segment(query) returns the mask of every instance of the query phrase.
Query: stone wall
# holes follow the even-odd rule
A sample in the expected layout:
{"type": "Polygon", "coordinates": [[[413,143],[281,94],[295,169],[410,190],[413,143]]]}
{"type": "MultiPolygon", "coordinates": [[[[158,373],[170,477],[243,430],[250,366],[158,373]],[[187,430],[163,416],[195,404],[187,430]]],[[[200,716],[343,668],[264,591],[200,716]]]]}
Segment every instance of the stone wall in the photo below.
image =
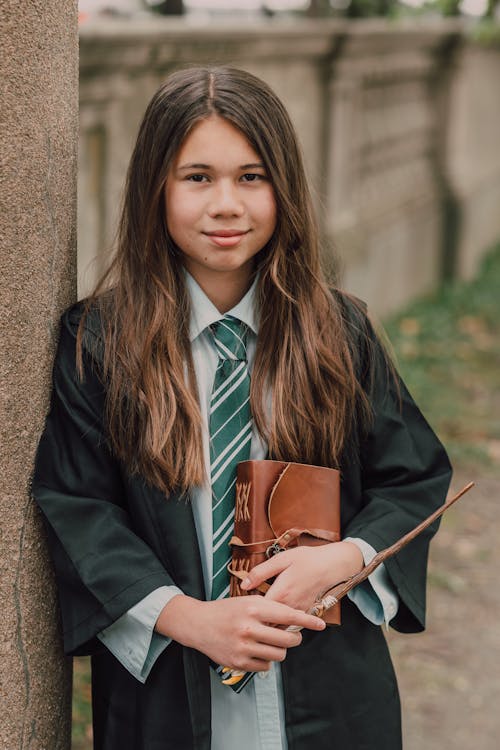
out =
{"type": "Polygon", "coordinates": [[[135,21],[102,21],[85,24],[81,30],[81,142],[79,189],[79,248],[80,292],[87,290],[102,267],[104,254],[111,244],[125,171],[139,121],[152,92],[172,69],[192,64],[212,62],[233,63],[265,78],[285,101],[300,135],[323,232],[325,253],[338,255],[343,285],[367,301],[380,315],[392,311],[412,297],[433,289],[446,274],[471,275],[485,250],[500,236],[500,212],[496,210],[500,189],[500,150],[495,148],[500,118],[500,99],[494,96],[500,60],[500,50],[484,50],[467,41],[460,22],[415,24],[374,21],[261,22],[244,28],[223,24],[198,28],[185,19],[158,19],[135,21]]]}
{"type": "Polygon", "coordinates": [[[338,57],[332,62],[330,83],[331,137],[328,142],[329,164],[327,190],[326,234],[333,239],[342,262],[344,286],[368,301],[379,313],[386,313],[401,306],[411,297],[433,288],[440,276],[442,235],[443,229],[440,185],[437,176],[437,139],[445,124],[438,106],[442,77],[448,61],[442,53],[457,31],[448,25],[430,27],[422,31],[417,27],[403,27],[397,31],[380,22],[369,24],[353,24],[338,57]]]}
{"type": "Polygon", "coordinates": [[[445,162],[449,171],[449,179],[455,193],[458,226],[455,268],[460,276],[470,278],[475,272],[484,251],[499,239],[500,207],[500,45],[490,47],[473,43],[460,45],[455,56],[454,69],[450,87],[448,127],[445,162]]]}
{"type": "Polygon", "coordinates": [[[0,746],[6,750],[67,750],[70,740],[71,675],[69,663],[62,658],[55,590],[39,517],[29,493],[34,454],[48,406],[52,365],[60,312],[76,297],[76,168],[78,124],[78,52],[76,0],[32,0],[28,3],[3,0],[0,11],[1,56],[0,67],[1,93],[0,124],[1,156],[0,197],[0,460],[1,546],[0,569],[1,690],[0,703],[0,746]]]}

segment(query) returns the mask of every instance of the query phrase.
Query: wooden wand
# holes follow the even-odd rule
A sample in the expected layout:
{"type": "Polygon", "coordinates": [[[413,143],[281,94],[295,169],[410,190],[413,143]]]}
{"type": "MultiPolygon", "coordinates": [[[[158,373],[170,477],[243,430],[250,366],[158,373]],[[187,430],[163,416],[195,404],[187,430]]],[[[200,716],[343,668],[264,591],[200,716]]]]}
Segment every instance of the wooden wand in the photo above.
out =
{"type": "MultiPolygon", "coordinates": [[[[438,518],[461,497],[475,485],[473,481],[466,485],[455,495],[410,531],[393,544],[377,553],[368,565],[364,566],[362,570],[348,579],[337,583],[325,591],[308,611],[307,613],[320,617],[330,608],[340,601],[350,590],[368,578],[376,568],[398,552],[438,518]]],[[[237,684],[247,673],[240,670],[225,668],[223,670],[224,675],[223,684],[230,685],[237,684]]],[[[299,626],[289,626],[286,630],[293,631],[302,630],[299,626]]],[[[241,574],[242,579],[246,576],[241,574]]]]}

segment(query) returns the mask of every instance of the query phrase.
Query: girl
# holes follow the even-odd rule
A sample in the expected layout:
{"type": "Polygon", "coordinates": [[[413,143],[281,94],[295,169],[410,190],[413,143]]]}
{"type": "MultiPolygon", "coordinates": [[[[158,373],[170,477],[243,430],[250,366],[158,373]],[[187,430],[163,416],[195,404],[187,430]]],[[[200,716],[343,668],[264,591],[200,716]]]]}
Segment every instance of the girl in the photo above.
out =
{"type": "Polygon", "coordinates": [[[360,303],[325,283],[320,266],[317,231],[296,138],[285,108],[265,83],[243,71],[216,66],[174,72],[153,97],[141,126],[128,173],[116,255],[94,295],[63,315],[51,408],[37,457],[33,492],[44,514],[59,588],[66,653],[92,655],[94,746],[100,750],[274,749],[396,750],[401,745],[398,691],[380,623],[388,620],[398,631],[413,632],[424,628],[426,561],[430,534],[420,536],[342,604],[342,626],[325,629],[323,620],[305,614],[318,592],[359,571],[377,550],[392,543],[443,502],[451,472],[444,450],[393,371],[360,303]],[[254,568],[246,584],[248,591],[270,576],[276,579],[266,595],[227,599],[228,541],[232,531],[235,474],[237,461],[265,457],[341,468],[342,542],[289,550],[254,568]],[[239,694],[222,684],[210,661],[259,673],[239,694]],[[288,625],[304,627],[302,633],[286,631],[288,625]]]}

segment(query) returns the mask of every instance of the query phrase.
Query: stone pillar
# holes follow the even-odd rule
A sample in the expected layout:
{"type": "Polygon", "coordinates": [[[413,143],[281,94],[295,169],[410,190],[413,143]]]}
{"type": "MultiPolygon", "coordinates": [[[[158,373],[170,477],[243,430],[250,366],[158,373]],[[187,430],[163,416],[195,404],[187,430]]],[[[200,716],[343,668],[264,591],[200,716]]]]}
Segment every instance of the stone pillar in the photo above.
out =
{"type": "Polygon", "coordinates": [[[77,144],[78,78],[77,0],[2,0],[0,7],[0,99],[0,494],[1,526],[0,557],[0,679],[0,747],[4,750],[66,750],[70,743],[71,669],[61,650],[55,591],[39,516],[30,496],[30,479],[34,455],[49,400],[51,364],[58,332],[57,322],[61,311],[75,298],[76,148],[77,144]]]}

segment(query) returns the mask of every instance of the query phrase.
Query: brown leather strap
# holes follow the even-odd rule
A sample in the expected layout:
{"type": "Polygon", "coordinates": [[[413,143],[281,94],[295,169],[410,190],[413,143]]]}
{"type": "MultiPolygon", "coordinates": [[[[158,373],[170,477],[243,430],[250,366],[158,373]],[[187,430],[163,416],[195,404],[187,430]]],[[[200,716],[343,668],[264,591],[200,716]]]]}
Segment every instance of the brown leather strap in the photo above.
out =
{"type": "Polygon", "coordinates": [[[254,542],[245,543],[237,536],[233,536],[228,544],[233,545],[233,544],[237,546],[246,548],[250,547],[254,547],[258,545],[267,545],[275,543],[277,541],[275,538],[266,540],[262,540],[254,542]]]}
{"type": "Polygon", "coordinates": [[[265,552],[270,545],[276,544],[284,550],[294,541],[304,535],[330,542],[335,542],[340,541],[340,537],[339,533],[320,529],[301,529],[294,528],[286,530],[281,536],[276,538],[246,543],[241,540],[238,536],[233,536],[228,544],[243,548],[249,553],[252,554],[265,552]]]}
{"type": "Polygon", "coordinates": [[[316,538],[324,540],[328,542],[336,542],[340,541],[340,535],[338,532],[334,532],[321,529],[312,529],[308,528],[303,530],[301,534],[306,534],[316,538]]]}

